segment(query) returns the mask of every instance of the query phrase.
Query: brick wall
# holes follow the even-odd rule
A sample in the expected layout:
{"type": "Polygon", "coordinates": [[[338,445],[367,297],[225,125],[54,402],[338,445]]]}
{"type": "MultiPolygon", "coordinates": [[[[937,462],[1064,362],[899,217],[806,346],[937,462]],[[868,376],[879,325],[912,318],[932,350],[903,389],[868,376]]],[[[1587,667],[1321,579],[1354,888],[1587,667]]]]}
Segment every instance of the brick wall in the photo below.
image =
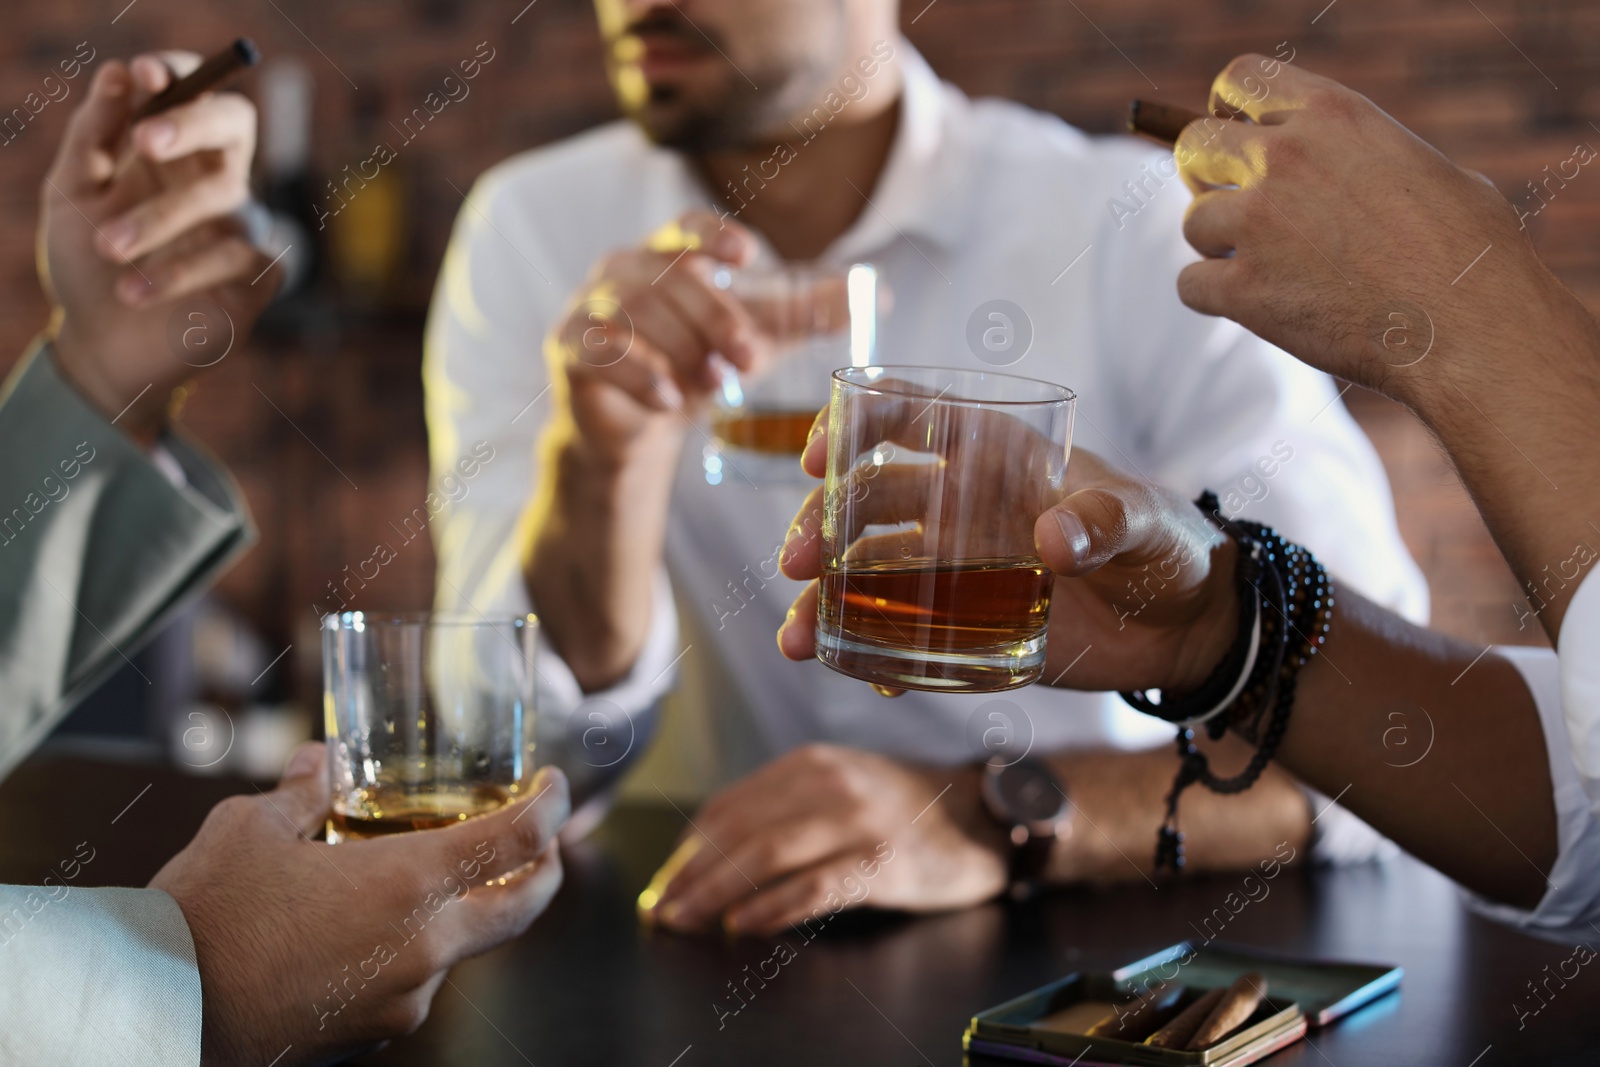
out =
{"type": "MultiPolygon", "coordinates": [[[[354,566],[424,497],[425,458],[418,378],[421,313],[462,191],[483,168],[515,151],[573,133],[614,114],[602,74],[592,9],[580,0],[342,0],[138,0],[29,2],[0,37],[0,113],[17,106],[85,40],[104,57],[160,45],[209,50],[242,33],[254,37],[269,56],[299,55],[317,83],[315,162],[326,176],[370,153],[372,128],[406,113],[483,40],[496,50],[467,99],[444,113],[396,161],[407,222],[404,268],[386,298],[360,307],[329,290],[216,368],[183,417],[239,474],[263,530],[259,548],[224,582],[223,593],[277,643],[292,643],[302,685],[317,673],[311,606],[346,564],[354,566]]],[[[909,34],[939,71],[974,94],[1000,94],[1048,109],[1093,132],[1114,129],[1132,95],[1199,103],[1214,72],[1235,53],[1294,47],[1297,63],[1351,82],[1457,160],[1483,171],[1514,197],[1583,139],[1600,146],[1600,58],[1591,46],[1600,30],[1600,6],[1584,0],[1417,0],[1309,2],[1129,0],[909,0],[902,14],[909,34]]],[[[1436,619],[1446,628],[1481,641],[1529,639],[1515,624],[1515,587],[1455,479],[1424,434],[1391,404],[1352,395],[1352,407],[1375,435],[1400,494],[1404,533],[1434,585],[1436,619]]],[[[85,76],[65,101],[46,106],[0,155],[0,366],[8,362],[45,319],[31,255],[38,182],[85,76]]],[[[1600,181],[1584,173],[1531,223],[1536,242],[1552,264],[1595,308],[1600,306],[1600,181]]],[[[419,606],[430,598],[432,550],[419,539],[362,595],[368,607],[419,606]]]]}

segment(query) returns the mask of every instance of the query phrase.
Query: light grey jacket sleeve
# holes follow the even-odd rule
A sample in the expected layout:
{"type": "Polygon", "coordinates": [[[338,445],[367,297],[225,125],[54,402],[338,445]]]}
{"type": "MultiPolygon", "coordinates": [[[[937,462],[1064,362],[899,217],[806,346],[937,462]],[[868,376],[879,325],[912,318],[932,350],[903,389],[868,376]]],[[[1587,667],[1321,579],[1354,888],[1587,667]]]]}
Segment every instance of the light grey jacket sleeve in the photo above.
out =
{"type": "MultiPolygon", "coordinates": [[[[147,641],[174,611],[206,587],[254,538],[243,496],[220,466],[197,446],[173,436],[162,443],[184,472],[181,485],[88,404],[61,376],[44,343],[26,355],[0,392],[0,778],[9,773],[80,699],[147,641]]],[[[201,1048],[201,985],[191,936],[177,902],[159,889],[80,889],[53,875],[36,886],[0,886],[0,1063],[118,1063],[144,1067],[199,1064],[201,1048]]]]}
{"type": "Polygon", "coordinates": [[[191,935],[174,898],[157,889],[75,888],[52,876],[41,886],[0,886],[0,1064],[102,1064],[132,1067],[195,1067],[201,1060],[201,986],[191,935]]]}
{"type": "Polygon", "coordinates": [[[0,393],[0,778],[9,773],[77,702],[148,640],[177,608],[205,588],[254,538],[243,496],[222,468],[198,447],[174,435],[163,443],[183,468],[188,485],[178,487],[134,443],[96,411],[60,375],[46,345],[40,343],[25,357],[0,393]]]}

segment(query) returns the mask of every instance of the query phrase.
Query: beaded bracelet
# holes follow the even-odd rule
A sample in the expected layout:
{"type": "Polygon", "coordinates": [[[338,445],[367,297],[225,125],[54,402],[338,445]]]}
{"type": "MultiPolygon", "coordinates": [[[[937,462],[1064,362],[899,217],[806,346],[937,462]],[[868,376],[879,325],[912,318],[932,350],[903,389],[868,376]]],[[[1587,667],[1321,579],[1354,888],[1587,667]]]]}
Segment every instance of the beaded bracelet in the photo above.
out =
{"type": "Polygon", "coordinates": [[[1178,721],[1177,743],[1181,766],[1166,800],[1166,814],[1158,836],[1154,869],[1180,874],[1185,864],[1184,837],[1178,827],[1178,802],[1184,790],[1197,781],[1218,794],[1239,794],[1254,785],[1280,745],[1292,709],[1298,673],[1322,647],[1329,631],[1334,600],[1326,569],[1303,547],[1291,544],[1266,525],[1223,517],[1215,494],[1206,491],[1196,503],[1240,548],[1241,629],[1234,646],[1214,675],[1195,693],[1161,707],[1142,692],[1121,694],[1135,708],[1178,721]],[[1214,740],[1231,727],[1258,747],[1241,773],[1225,778],[1214,774],[1204,753],[1197,747],[1190,712],[1207,701],[1220,671],[1224,679],[1236,679],[1242,667],[1245,677],[1227,688],[1235,694],[1220,713],[1209,716],[1203,725],[1214,740]],[[1257,645],[1253,660],[1239,646],[1247,639],[1257,645]],[[1248,635],[1241,621],[1251,616],[1256,620],[1248,635]]]}

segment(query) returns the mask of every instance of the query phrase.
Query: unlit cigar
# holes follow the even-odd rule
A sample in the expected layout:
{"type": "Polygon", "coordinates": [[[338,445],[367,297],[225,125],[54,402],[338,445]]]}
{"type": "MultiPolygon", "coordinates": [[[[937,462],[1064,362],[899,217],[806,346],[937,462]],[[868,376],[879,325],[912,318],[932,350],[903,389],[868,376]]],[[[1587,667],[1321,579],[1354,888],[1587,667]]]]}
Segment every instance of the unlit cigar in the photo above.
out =
{"type": "Polygon", "coordinates": [[[238,71],[254,65],[259,61],[260,55],[256,46],[249,38],[239,38],[226,49],[206,59],[190,74],[174,82],[135,111],[131,121],[135,123],[193,100],[208,91],[218,86],[238,71]]]}
{"type": "Polygon", "coordinates": [[[1130,103],[1128,122],[1128,132],[1144,135],[1169,146],[1174,145],[1182,131],[1189,123],[1204,118],[1203,114],[1173,105],[1141,100],[1135,100],[1130,103]]]}
{"type": "Polygon", "coordinates": [[[1207,991],[1169,1022],[1145,1041],[1148,1046],[1181,1050],[1187,1047],[1191,1038],[1198,1032],[1227,990],[1219,988],[1207,991]]]}
{"type": "Polygon", "coordinates": [[[1228,988],[1211,1013],[1185,1047],[1191,1051],[1208,1048],[1236,1030],[1255,1013],[1267,993],[1267,980],[1259,972],[1251,972],[1241,976],[1228,988]]]}
{"type": "Polygon", "coordinates": [[[1180,985],[1157,990],[1148,990],[1130,1004],[1120,1006],[1085,1031],[1085,1036],[1111,1038],[1132,1042],[1140,1042],[1154,1032],[1175,1014],[1178,1003],[1184,992],[1184,987],[1180,985]]]}

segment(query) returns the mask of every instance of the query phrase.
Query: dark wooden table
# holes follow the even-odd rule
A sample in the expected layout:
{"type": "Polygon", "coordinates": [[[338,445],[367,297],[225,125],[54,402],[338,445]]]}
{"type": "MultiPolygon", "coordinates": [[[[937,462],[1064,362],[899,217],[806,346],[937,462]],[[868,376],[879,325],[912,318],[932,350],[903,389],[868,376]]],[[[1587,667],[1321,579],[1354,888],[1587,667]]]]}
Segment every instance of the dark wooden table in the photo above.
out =
{"type": "MultiPolygon", "coordinates": [[[[567,852],[568,884],[526,937],[456,969],[419,1033],[364,1061],[373,1064],[569,1065],[866,1064],[905,1067],[960,1064],[960,1034],[969,1015],[1080,967],[1113,967],[1185,938],[1204,939],[1204,922],[1243,879],[1221,876],[1157,889],[1141,882],[1112,890],[1070,892],[1023,904],[995,904],[929,919],[846,912],[813,941],[787,937],[796,954],[739,1014],[718,1019],[728,988],[773,956],[777,941],[670,936],[642,930],[634,920],[633,900],[674,841],[682,820],[670,808],[622,807],[588,843],[567,852]]],[[[1519,1027],[1518,1008],[1537,1007],[1528,984],[1545,981],[1572,950],[1519,936],[1465,913],[1450,883],[1413,861],[1347,870],[1284,873],[1228,922],[1220,938],[1309,956],[1398,963],[1406,972],[1401,991],[1264,1062],[1275,1065],[1492,1067],[1499,1064],[1600,1062],[1600,979],[1586,967],[1564,986],[1550,980],[1544,1008],[1519,1027]]],[[[213,801],[250,785],[137,766],[42,758],[21,767],[0,789],[0,881],[35,882],[82,840],[93,843],[97,856],[81,877],[85,884],[141,884],[192,834],[213,801]]]]}

